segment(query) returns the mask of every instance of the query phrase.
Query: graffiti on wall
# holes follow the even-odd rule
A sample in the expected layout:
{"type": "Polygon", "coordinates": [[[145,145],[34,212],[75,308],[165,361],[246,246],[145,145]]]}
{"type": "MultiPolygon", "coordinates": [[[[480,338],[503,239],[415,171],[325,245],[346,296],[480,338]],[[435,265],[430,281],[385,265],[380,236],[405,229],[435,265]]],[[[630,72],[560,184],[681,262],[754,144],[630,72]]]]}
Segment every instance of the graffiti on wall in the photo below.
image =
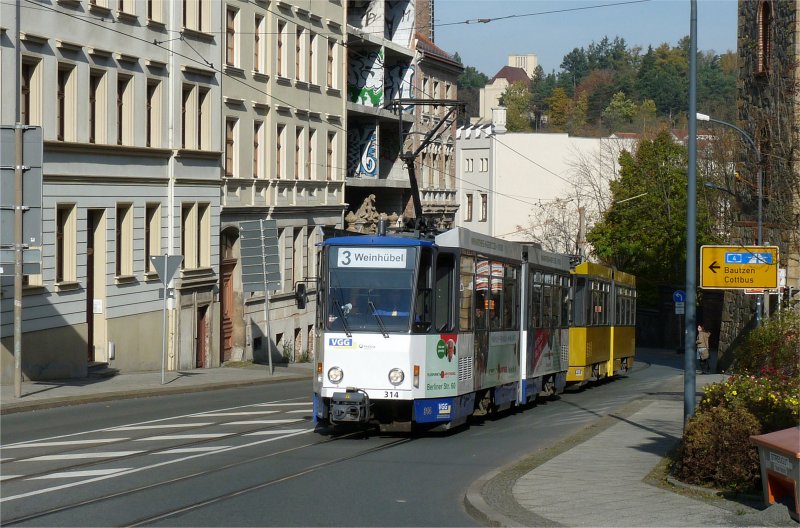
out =
{"type": "Polygon", "coordinates": [[[382,17],[383,1],[374,0],[373,1],[361,3],[355,2],[348,4],[348,24],[357,28],[374,31],[377,28],[379,28],[378,23],[382,17]]]}
{"type": "Polygon", "coordinates": [[[388,0],[385,5],[385,38],[405,47],[411,46],[411,39],[414,27],[415,9],[415,0],[388,0]]]}
{"type": "Polygon", "coordinates": [[[353,127],[348,130],[348,146],[347,151],[348,177],[375,178],[379,176],[378,166],[377,145],[377,127],[353,127]]]}
{"type": "Polygon", "coordinates": [[[348,100],[351,102],[374,107],[381,107],[384,102],[384,51],[381,49],[377,51],[365,52],[359,52],[350,57],[348,68],[348,100]]]}
{"type": "MultiPolygon", "coordinates": [[[[414,81],[415,67],[406,63],[397,63],[387,69],[385,83],[385,90],[388,101],[398,98],[403,98],[410,99],[414,97],[413,90],[412,91],[414,81]]],[[[403,107],[403,112],[409,113],[413,112],[413,106],[407,105],[403,107]]]]}

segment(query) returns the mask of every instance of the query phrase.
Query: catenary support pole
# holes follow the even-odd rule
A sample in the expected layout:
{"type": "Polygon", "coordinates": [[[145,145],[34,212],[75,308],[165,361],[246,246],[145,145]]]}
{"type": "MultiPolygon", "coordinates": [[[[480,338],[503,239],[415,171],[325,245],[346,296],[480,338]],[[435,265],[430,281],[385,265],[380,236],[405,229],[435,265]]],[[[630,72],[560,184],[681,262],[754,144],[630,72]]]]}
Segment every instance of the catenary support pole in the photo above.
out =
{"type": "Polygon", "coordinates": [[[689,100],[688,145],[687,220],[686,245],[686,293],[684,345],[684,429],[694,412],[695,406],[696,381],[695,362],[696,336],[696,214],[697,199],[696,186],[696,157],[697,153],[696,136],[696,73],[697,51],[697,0],[691,0],[689,67],[689,100]]]}

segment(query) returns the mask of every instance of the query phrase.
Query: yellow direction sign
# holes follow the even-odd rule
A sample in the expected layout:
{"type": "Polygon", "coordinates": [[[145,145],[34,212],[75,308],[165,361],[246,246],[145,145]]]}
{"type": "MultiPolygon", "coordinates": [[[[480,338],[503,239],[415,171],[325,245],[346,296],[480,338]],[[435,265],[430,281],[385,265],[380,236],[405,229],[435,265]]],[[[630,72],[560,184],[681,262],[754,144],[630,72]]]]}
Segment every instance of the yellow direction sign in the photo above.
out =
{"type": "Polygon", "coordinates": [[[772,289],[777,288],[778,280],[778,247],[774,246],[702,246],[700,262],[701,272],[701,288],[708,289],[752,289],[757,288],[772,289]]]}

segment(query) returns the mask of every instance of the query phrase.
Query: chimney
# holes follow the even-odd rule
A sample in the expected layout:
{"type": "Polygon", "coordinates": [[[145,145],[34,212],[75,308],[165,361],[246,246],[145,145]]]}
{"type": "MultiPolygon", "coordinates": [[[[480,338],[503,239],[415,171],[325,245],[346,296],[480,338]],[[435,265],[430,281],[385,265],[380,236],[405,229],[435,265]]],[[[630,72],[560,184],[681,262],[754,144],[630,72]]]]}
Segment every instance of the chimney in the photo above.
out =
{"type": "Polygon", "coordinates": [[[502,134],[506,132],[506,107],[493,107],[492,110],[492,126],[494,134],[502,134]]]}

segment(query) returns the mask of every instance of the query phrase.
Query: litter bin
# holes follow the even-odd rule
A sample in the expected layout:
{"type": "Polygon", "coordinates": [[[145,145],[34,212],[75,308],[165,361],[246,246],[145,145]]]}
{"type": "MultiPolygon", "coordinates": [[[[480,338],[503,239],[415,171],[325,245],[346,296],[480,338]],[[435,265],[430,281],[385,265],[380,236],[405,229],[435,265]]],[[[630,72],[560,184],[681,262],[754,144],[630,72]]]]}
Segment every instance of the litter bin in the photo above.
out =
{"type": "Polygon", "coordinates": [[[800,426],[762,435],[754,435],[750,437],[751,442],[758,447],[764,502],[769,505],[779,501],[788,506],[790,515],[796,521],[800,523],[800,426]]]}

